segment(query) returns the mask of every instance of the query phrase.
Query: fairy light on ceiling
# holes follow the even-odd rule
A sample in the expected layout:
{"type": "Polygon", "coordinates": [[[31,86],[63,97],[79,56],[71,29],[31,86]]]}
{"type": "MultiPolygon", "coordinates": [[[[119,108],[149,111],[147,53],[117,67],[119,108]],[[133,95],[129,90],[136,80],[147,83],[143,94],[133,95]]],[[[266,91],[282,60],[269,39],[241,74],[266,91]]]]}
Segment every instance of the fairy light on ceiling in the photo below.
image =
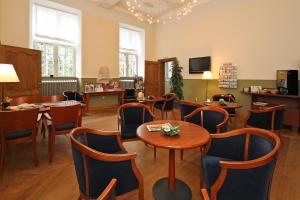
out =
{"type": "MultiPolygon", "coordinates": [[[[198,3],[198,0],[179,0],[175,3],[180,4],[174,11],[167,12],[167,14],[158,14],[156,15],[148,13],[142,9],[145,3],[141,0],[126,0],[127,10],[140,21],[150,23],[148,24],[159,23],[166,24],[168,21],[173,20],[179,20],[183,17],[192,12],[193,7],[198,3]]],[[[159,4],[157,13],[161,13],[163,5],[163,0],[160,0],[156,2],[160,3],[159,4]]]]}

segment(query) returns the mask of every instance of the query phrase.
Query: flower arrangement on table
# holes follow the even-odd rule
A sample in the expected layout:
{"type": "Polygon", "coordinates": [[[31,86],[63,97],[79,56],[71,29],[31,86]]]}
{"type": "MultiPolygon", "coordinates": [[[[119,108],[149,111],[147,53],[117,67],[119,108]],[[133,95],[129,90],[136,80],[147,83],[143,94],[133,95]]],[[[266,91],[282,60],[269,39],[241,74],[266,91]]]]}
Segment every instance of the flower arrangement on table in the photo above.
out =
{"type": "Polygon", "coordinates": [[[161,126],[161,130],[162,134],[169,136],[175,136],[180,134],[179,126],[173,126],[170,124],[165,124],[161,126]]]}
{"type": "Polygon", "coordinates": [[[227,103],[224,99],[220,98],[222,99],[219,99],[219,105],[224,106],[228,105],[227,104],[227,103]]]}

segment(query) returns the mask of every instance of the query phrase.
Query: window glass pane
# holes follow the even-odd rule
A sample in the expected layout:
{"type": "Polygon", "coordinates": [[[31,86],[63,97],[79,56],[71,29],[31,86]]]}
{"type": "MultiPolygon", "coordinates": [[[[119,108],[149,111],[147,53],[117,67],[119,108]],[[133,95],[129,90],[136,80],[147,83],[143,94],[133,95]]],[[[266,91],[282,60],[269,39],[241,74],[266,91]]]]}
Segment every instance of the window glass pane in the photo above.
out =
{"type": "Polygon", "coordinates": [[[58,45],[58,76],[72,76],[74,75],[75,63],[74,59],[75,57],[75,51],[73,47],[68,46],[64,46],[60,45],[59,47],[58,45]]]}
{"type": "Polygon", "coordinates": [[[126,77],[126,70],[127,66],[126,61],[126,55],[124,53],[120,53],[119,56],[119,76],[122,77],[126,77]]]}
{"type": "Polygon", "coordinates": [[[47,76],[54,75],[54,45],[45,43],[37,42],[36,42],[34,46],[36,47],[34,48],[42,51],[42,76],[47,76]]]}
{"type": "Polygon", "coordinates": [[[128,64],[127,68],[128,72],[127,76],[132,77],[135,75],[137,75],[137,55],[132,54],[128,54],[128,64]]]}

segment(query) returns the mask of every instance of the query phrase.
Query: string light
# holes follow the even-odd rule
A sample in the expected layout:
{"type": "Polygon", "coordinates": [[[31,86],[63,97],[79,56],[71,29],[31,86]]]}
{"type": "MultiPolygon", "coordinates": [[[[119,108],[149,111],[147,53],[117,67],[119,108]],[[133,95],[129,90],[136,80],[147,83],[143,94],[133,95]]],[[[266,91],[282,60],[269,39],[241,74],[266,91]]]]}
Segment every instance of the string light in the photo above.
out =
{"type": "MultiPolygon", "coordinates": [[[[126,2],[127,8],[128,6],[127,10],[131,13],[140,21],[145,22],[143,21],[150,23],[148,24],[159,23],[166,24],[166,20],[171,20],[175,19],[179,20],[184,16],[191,12],[194,7],[198,2],[198,0],[179,0],[181,1],[177,2],[182,4],[182,6],[178,8],[175,12],[171,12],[167,15],[163,15],[163,17],[157,16],[155,16],[149,13],[146,13],[141,10],[143,2],[140,0],[127,0],[126,2]]],[[[159,12],[161,12],[161,4],[159,6],[159,12]]],[[[161,0],[158,2],[162,3],[161,0]]]]}

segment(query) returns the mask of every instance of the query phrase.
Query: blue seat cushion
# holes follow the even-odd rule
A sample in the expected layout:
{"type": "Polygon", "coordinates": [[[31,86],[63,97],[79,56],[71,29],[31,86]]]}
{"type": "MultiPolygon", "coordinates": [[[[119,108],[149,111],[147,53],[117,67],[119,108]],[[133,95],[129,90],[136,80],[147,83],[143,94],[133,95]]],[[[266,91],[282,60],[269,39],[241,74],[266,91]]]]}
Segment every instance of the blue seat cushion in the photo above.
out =
{"type": "MultiPolygon", "coordinates": [[[[55,131],[62,131],[71,129],[75,128],[75,124],[73,123],[66,123],[64,124],[60,124],[55,126],[55,131]]],[[[51,130],[52,130],[52,125],[48,125],[48,129],[51,130]]]]}
{"type": "Polygon", "coordinates": [[[127,125],[122,125],[121,130],[121,135],[122,139],[130,139],[137,138],[137,136],[136,131],[138,127],[141,124],[125,124],[127,125]]]}
{"type": "Polygon", "coordinates": [[[162,110],[162,109],[164,102],[164,101],[160,102],[156,102],[154,105],[154,107],[160,110],[162,110]]]}
{"type": "Polygon", "coordinates": [[[20,138],[25,137],[31,136],[32,134],[32,130],[23,130],[25,131],[10,132],[5,134],[6,141],[7,140],[11,140],[20,138]]]}

